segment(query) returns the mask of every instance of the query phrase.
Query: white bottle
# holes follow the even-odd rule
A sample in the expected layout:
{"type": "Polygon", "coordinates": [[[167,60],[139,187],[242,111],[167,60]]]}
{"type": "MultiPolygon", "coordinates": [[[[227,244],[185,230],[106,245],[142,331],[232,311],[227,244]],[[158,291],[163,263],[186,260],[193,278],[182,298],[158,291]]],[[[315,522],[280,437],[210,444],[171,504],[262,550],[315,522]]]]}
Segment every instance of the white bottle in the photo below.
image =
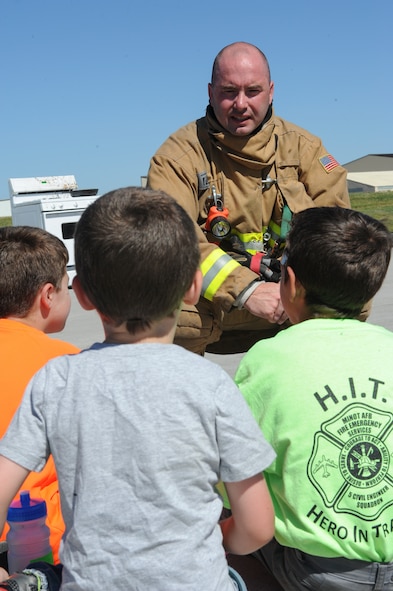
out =
{"type": "Polygon", "coordinates": [[[46,524],[47,509],[45,500],[41,499],[31,499],[29,491],[20,491],[20,499],[12,502],[8,510],[7,519],[10,529],[7,534],[8,550],[8,569],[10,573],[22,570],[27,566],[29,562],[40,560],[53,564],[53,555],[49,540],[50,532],[46,524]]]}

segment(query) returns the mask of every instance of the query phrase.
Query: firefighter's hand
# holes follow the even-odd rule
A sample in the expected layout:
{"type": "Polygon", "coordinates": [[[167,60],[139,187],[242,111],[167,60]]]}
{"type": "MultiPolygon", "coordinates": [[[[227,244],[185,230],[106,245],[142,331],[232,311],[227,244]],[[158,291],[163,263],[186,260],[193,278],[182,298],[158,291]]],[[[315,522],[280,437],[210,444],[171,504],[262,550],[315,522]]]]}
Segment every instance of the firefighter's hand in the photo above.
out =
{"type": "Polygon", "coordinates": [[[263,318],[274,324],[283,324],[288,318],[288,317],[283,308],[280,297],[280,287],[279,283],[267,282],[261,282],[242,306],[255,316],[263,318]]]}

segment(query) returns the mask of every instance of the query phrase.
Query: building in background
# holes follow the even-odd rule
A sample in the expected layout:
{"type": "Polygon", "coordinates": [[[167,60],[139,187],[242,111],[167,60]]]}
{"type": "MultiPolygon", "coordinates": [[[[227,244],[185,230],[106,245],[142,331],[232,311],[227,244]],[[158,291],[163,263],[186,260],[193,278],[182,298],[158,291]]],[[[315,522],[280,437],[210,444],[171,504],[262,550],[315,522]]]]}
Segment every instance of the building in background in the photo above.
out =
{"type": "Polygon", "coordinates": [[[11,217],[11,208],[10,199],[6,199],[4,200],[0,200],[0,217],[11,217]]]}
{"type": "MultiPolygon", "coordinates": [[[[361,192],[368,192],[366,193],[393,191],[393,154],[370,154],[349,162],[342,165],[347,169],[348,189],[350,193],[361,192]]],[[[9,199],[0,200],[0,217],[11,217],[11,204],[9,199]]],[[[147,176],[140,177],[142,187],[146,187],[147,180],[147,176]]]]}
{"type": "Polygon", "coordinates": [[[359,192],[380,192],[393,191],[393,154],[371,154],[355,160],[343,165],[347,169],[348,189],[350,193],[359,192]]]}

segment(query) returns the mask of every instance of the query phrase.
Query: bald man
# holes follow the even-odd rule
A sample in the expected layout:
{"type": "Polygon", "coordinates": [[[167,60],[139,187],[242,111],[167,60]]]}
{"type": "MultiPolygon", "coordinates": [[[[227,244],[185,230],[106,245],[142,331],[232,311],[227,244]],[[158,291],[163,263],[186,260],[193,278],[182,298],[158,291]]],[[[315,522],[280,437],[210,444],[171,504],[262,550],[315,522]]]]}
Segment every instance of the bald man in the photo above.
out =
{"type": "Polygon", "coordinates": [[[272,336],[287,325],[287,317],[282,306],[279,292],[280,266],[279,262],[292,215],[307,208],[322,206],[350,207],[345,170],[324,147],[320,139],[307,131],[276,116],[273,107],[274,87],[267,58],[259,48],[248,43],[237,42],[223,48],[214,60],[211,80],[208,86],[209,103],[205,116],[179,129],[166,140],[151,159],[147,186],[168,192],[185,208],[197,226],[200,245],[203,286],[201,298],[196,306],[184,306],[179,317],[175,342],[194,352],[233,353],[243,352],[260,339],[272,336]]]}

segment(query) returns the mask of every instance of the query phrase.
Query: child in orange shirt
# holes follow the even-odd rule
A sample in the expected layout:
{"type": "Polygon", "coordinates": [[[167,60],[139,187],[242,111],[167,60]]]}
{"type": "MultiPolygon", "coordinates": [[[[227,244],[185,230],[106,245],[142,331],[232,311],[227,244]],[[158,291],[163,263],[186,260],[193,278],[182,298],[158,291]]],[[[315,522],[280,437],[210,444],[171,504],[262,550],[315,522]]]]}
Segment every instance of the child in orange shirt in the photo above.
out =
{"type": "MultiPolygon", "coordinates": [[[[25,389],[32,376],[51,358],[70,353],[76,353],[80,350],[72,345],[50,337],[45,333],[55,333],[63,329],[70,310],[70,299],[66,267],[68,260],[68,252],[62,241],[43,229],[22,226],[0,228],[0,403],[1,407],[0,420],[0,438],[4,434],[21,400],[25,389]]],[[[58,562],[58,550],[64,527],[60,508],[57,476],[52,457],[50,457],[44,469],[38,473],[32,472],[22,485],[21,490],[30,490],[30,496],[42,498],[46,501],[48,514],[47,522],[51,533],[50,539],[55,562],[58,562]]],[[[5,539],[7,528],[4,528],[1,540],[5,539]]]]}

